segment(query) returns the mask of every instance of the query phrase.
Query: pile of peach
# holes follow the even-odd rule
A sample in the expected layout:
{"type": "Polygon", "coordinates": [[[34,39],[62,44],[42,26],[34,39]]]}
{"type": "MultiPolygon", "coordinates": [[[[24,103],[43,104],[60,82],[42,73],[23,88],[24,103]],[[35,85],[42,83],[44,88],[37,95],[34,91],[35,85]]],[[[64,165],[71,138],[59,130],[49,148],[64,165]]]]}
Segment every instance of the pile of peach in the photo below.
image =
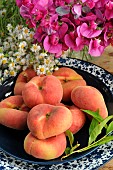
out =
{"type": "Polygon", "coordinates": [[[14,96],[11,96],[5,99],[0,102],[0,124],[15,129],[20,130],[24,129],[28,127],[30,133],[25,137],[24,144],[24,148],[27,153],[37,158],[48,160],[56,158],[60,156],[64,153],[67,144],[66,139],[66,130],[70,130],[74,134],[78,132],[84,125],[86,121],[86,115],[81,109],[96,111],[98,108],[101,116],[105,119],[108,115],[108,113],[103,96],[96,88],[87,85],[86,82],[81,75],[80,75],[72,69],[67,67],[61,67],[51,75],[37,76],[33,69],[28,69],[20,73],[15,84],[14,91],[14,96]]]}

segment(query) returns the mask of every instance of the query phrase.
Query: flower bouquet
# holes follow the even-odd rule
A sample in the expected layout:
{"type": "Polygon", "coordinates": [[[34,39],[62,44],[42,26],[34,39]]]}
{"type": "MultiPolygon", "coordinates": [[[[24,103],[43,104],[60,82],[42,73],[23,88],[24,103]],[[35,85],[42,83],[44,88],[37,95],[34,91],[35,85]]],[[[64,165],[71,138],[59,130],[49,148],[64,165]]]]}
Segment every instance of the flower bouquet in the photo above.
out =
{"type": "Polygon", "coordinates": [[[57,57],[60,57],[64,51],[70,50],[79,51],[84,50],[84,48],[88,47],[88,54],[92,56],[100,56],[103,52],[106,46],[108,46],[113,40],[113,2],[110,0],[93,0],[95,1],[87,0],[49,0],[43,1],[45,0],[15,0],[20,9],[20,13],[22,17],[26,20],[26,22],[30,27],[35,28],[34,40],[42,45],[46,51],[53,54],[57,57]]]}

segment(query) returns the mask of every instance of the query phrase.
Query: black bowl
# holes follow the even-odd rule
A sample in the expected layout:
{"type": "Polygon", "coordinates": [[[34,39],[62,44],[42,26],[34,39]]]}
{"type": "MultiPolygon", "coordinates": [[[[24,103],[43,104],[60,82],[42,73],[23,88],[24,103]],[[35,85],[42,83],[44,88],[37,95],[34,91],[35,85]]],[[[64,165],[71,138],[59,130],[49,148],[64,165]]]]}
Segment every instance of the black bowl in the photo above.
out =
{"type": "MultiPolygon", "coordinates": [[[[60,157],[56,159],[47,161],[39,159],[37,159],[29,155],[24,151],[23,144],[25,136],[28,134],[28,129],[23,131],[15,130],[6,127],[2,125],[0,125],[0,149],[6,153],[18,159],[35,164],[46,165],[65,163],[71,161],[82,158],[87,155],[91,153],[98,148],[96,147],[91,149],[87,151],[81,153],[77,153],[72,155],[65,159],[61,160],[61,157],[60,157]]],[[[108,115],[113,114],[113,86],[111,86],[113,83],[113,76],[105,70],[95,65],[85,61],[67,58],[68,59],[60,59],[61,65],[59,66],[64,66],[69,67],[73,69],[81,75],[82,75],[85,80],[86,80],[87,84],[97,88],[102,94],[105,100],[109,113],[110,114],[108,115]]],[[[13,77],[6,80],[0,88],[0,100],[1,100],[11,95],[13,95],[13,90],[15,82],[17,77],[13,77]]],[[[80,148],[87,146],[88,140],[88,131],[90,123],[88,119],[84,126],[78,133],[74,135],[75,139],[75,144],[78,140],[78,143],[80,143],[80,148]]]]}

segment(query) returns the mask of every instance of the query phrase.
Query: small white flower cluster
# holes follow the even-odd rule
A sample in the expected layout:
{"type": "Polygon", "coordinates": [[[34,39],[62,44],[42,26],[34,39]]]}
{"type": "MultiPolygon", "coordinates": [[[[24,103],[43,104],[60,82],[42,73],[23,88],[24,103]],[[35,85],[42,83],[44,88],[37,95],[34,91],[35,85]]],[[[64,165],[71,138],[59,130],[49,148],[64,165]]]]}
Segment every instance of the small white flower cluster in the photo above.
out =
{"type": "Polygon", "coordinates": [[[0,10],[0,17],[4,17],[6,13],[6,9],[4,8],[0,10]]]}
{"type": "Polygon", "coordinates": [[[10,24],[8,24],[7,27],[8,33],[7,37],[0,39],[0,83],[1,83],[7,78],[10,76],[14,76],[19,72],[28,68],[31,67],[37,72],[37,75],[44,74],[52,74],[50,73],[59,68],[57,66],[59,62],[58,59],[55,59],[54,56],[47,53],[43,50],[39,44],[34,44],[33,42],[33,38],[34,32],[27,28],[22,25],[17,25],[14,29],[13,26],[10,24]]]}

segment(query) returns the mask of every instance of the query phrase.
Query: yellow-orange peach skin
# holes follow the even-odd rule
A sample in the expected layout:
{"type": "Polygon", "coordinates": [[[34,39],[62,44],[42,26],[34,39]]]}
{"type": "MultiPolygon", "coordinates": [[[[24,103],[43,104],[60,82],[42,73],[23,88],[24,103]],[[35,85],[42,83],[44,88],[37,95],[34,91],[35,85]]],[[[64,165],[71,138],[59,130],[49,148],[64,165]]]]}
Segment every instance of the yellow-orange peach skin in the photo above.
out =
{"type": "Polygon", "coordinates": [[[103,96],[99,90],[94,87],[90,86],[80,86],[78,87],[73,89],[71,95],[72,102],[78,107],[81,109],[89,110],[93,111],[97,111],[95,110],[99,109],[99,112],[102,117],[102,118],[106,118],[108,116],[108,112],[103,96]]]}
{"type": "Polygon", "coordinates": [[[22,95],[22,92],[23,88],[27,82],[29,82],[32,78],[36,76],[36,72],[31,68],[30,68],[26,69],[26,70],[21,72],[18,76],[14,87],[14,95],[22,95]]]}
{"type": "Polygon", "coordinates": [[[57,158],[63,154],[66,148],[66,137],[64,133],[58,135],[50,138],[41,140],[37,138],[35,138],[30,132],[26,137],[24,141],[24,148],[27,154],[31,155],[36,158],[47,160],[49,160],[57,158]]]}
{"type": "Polygon", "coordinates": [[[54,105],[58,103],[62,100],[63,92],[62,86],[60,81],[54,76],[53,75],[50,75],[46,76],[42,76],[44,77],[37,76],[33,78],[27,83],[23,89],[22,94],[24,101],[27,106],[31,108],[38,104],[45,103],[52,104],[54,105]]]}
{"type": "Polygon", "coordinates": [[[71,127],[68,129],[74,134],[76,134],[84,125],[86,121],[86,116],[84,112],[83,112],[77,107],[73,105],[72,106],[68,106],[68,108],[71,112],[72,113],[73,121],[71,127]]]}
{"type": "Polygon", "coordinates": [[[27,124],[29,129],[33,135],[39,139],[45,139],[53,136],[58,135],[64,132],[68,129],[69,129],[72,123],[72,115],[71,111],[67,108],[63,106],[55,106],[47,104],[39,104],[31,109],[28,115],[27,120],[27,124]]]}
{"type": "Polygon", "coordinates": [[[70,102],[71,100],[71,92],[75,86],[76,87],[82,85],[82,86],[87,84],[86,83],[86,82],[81,75],[80,76],[77,72],[70,68],[66,67],[62,67],[57,70],[53,72],[53,75],[57,77],[61,82],[63,89],[63,96],[62,101],[65,102],[70,102]]]}
{"type": "Polygon", "coordinates": [[[0,102],[0,124],[1,124],[10,128],[21,130],[21,129],[25,129],[27,126],[27,117],[29,108],[24,104],[22,96],[18,95],[16,96],[11,96],[5,99],[0,102]]]}

